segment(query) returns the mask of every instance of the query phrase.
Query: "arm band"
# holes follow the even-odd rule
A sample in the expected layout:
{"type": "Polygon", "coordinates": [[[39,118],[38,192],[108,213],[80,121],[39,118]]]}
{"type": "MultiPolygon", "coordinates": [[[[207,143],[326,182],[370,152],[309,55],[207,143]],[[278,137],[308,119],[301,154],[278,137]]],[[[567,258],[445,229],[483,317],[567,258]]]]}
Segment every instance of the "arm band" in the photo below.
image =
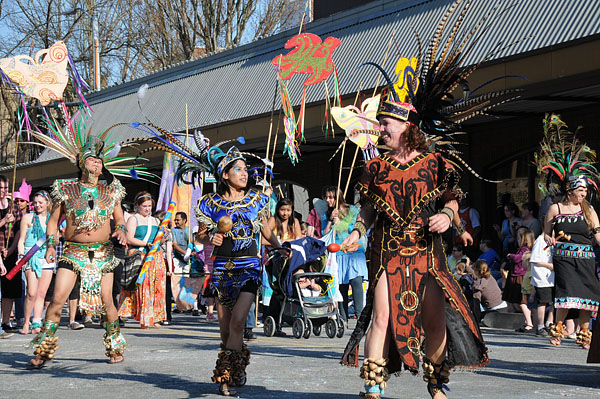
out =
{"type": "Polygon", "coordinates": [[[451,208],[447,207],[443,207],[439,212],[440,214],[444,214],[448,216],[449,218],[449,224],[452,225],[454,217],[454,212],[451,208]]]}
{"type": "Polygon", "coordinates": [[[122,232],[127,233],[127,229],[125,225],[123,224],[119,224],[115,226],[115,232],[120,231],[124,231],[122,232]]]}
{"type": "Polygon", "coordinates": [[[52,234],[47,237],[46,242],[47,247],[54,247],[57,245],[58,241],[56,237],[56,235],[52,234]]]}
{"type": "Polygon", "coordinates": [[[459,236],[465,233],[465,229],[463,228],[462,223],[456,226],[455,227],[456,231],[459,236]]]}
{"type": "Polygon", "coordinates": [[[365,235],[367,230],[367,228],[365,224],[361,221],[357,221],[354,225],[354,227],[352,231],[357,231],[359,234],[359,238],[365,235]]]}

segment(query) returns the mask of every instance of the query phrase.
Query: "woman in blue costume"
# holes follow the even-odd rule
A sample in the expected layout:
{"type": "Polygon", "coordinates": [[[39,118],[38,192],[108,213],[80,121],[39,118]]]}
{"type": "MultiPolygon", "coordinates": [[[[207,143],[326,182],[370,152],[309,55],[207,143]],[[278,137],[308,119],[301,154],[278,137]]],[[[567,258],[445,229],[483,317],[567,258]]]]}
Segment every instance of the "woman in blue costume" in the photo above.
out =
{"type": "MultiPolygon", "coordinates": [[[[44,299],[53,275],[55,264],[46,262],[45,258],[46,250],[45,243],[30,259],[24,268],[27,281],[27,296],[25,302],[25,322],[21,334],[28,334],[30,329],[30,323],[29,317],[33,310],[33,322],[31,326],[32,333],[38,334],[42,325],[42,316],[44,305],[44,299]]],[[[45,191],[40,191],[33,196],[33,202],[35,213],[29,213],[24,215],[21,221],[20,237],[18,243],[18,254],[20,260],[36,243],[39,239],[45,239],[47,223],[50,215],[48,211],[52,204],[50,198],[49,193],[45,191]]]]}
{"type": "Polygon", "coordinates": [[[196,214],[199,224],[208,231],[207,242],[215,246],[211,286],[217,299],[221,339],[222,343],[212,381],[220,384],[220,392],[225,396],[235,395],[235,391],[230,390],[230,386],[243,386],[246,381],[245,369],[249,362],[250,352],[244,344],[242,339],[245,321],[258,289],[261,284],[262,271],[257,248],[257,235],[261,233],[266,240],[274,247],[280,247],[280,243],[267,225],[269,215],[269,197],[256,189],[248,187],[248,170],[245,157],[233,146],[226,154],[219,150],[217,156],[211,158],[215,166],[214,174],[218,180],[216,193],[204,195],[196,208],[196,214]]]}

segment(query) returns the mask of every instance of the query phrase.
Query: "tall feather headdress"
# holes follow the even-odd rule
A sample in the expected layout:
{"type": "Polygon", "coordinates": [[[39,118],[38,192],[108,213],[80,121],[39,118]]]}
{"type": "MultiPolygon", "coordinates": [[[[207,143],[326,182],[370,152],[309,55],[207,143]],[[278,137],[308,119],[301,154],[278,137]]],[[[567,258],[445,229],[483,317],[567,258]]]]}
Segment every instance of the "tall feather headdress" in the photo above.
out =
{"type": "Polygon", "coordinates": [[[180,159],[175,175],[177,181],[196,186],[201,180],[203,172],[211,173],[218,178],[226,167],[233,162],[240,159],[244,160],[248,164],[252,164],[258,159],[260,166],[248,170],[250,177],[263,176],[257,171],[265,168],[270,175],[270,165],[268,161],[248,152],[242,152],[232,145],[226,152],[222,149],[224,145],[235,142],[245,144],[245,137],[222,141],[210,147],[210,141],[198,130],[193,133],[195,149],[185,144],[172,133],[151,123],[144,123],[134,122],[129,125],[150,135],[147,137],[137,138],[126,141],[127,145],[132,144],[150,144],[147,148],[143,149],[138,156],[151,151],[162,151],[172,154],[180,159]]]}
{"type": "Polygon", "coordinates": [[[500,10],[498,4],[469,29],[463,30],[463,23],[474,0],[456,0],[445,13],[438,25],[424,53],[421,38],[416,34],[418,53],[417,57],[401,58],[396,65],[396,73],[400,79],[394,84],[384,69],[375,63],[369,62],[362,65],[371,65],[377,67],[387,81],[387,85],[382,96],[377,116],[389,116],[412,123],[420,128],[425,135],[431,150],[439,151],[450,157],[449,161],[458,167],[467,169],[476,176],[482,178],[460,157],[460,153],[454,145],[459,143],[455,136],[464,133],[460,124],[476,116],[485,114],[494,107],[520,97],[517,89],[501,90],[483,94],[476,94],[480,89],[498,78],[487,82],[471,91],[466,80],[481,64],[515,43],[505,44],[500,42],[480,60],[469,66],[463,64],[475,46],[494,22],[505,10],[500,10]],[[455,101],[453,93],[458,87],[462,87],[464,95],[461,99],[455,101]],[[450,20],[455,21],[450,27],[450,20]]]}
{"type": "MultiPolygon", "coordinates": [[[[87,129],[84,118],[79,118],[75,115],[63,128],[55,119],[43,118],[49,135],[38,132],[32,132],[33,137],[39,141],[28,143],[46,147],[56,152],[81,168],[85,159],[90,156],[103,159],[104,167],[112,175],[126,177],[141,178],[145,180],[157,177],[151,173],[147,172],[147,168],[132,164],[137,157],[120,155],[121,146],[112,135],[111,129],[125,124],[121,123],[114,124],[96,136],[92,133],[91,129],[87,129]]],[[[113,176],[105,176],[106,180],[111,180],[113,176]]]]}
{"type": "Polygon", "coordinates": [[[596,161],[596,153],[578,139],[576,133],[569,131],[568,126],[561,120],[559,115],[547,113],[543,121],[544,137],[540,144],[540,151],[534,155],[538,173],[543,177],[538,186],[544,195],[561,195],[580,186],[585,186],[592,189],[595,194],[599,194],[598,186],[599,182],[598,171],[594,165],[596,161]]]}

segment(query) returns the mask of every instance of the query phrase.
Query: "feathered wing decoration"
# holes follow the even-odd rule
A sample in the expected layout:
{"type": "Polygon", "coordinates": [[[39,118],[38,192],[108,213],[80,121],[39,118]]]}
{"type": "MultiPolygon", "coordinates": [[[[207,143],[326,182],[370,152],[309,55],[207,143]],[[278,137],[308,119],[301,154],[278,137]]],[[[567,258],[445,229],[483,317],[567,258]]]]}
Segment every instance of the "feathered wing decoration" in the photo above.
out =
{"type": "Polygon", "coordinates": [[[148,172],[146,167],[134,165],[138,157],[120,155],[121,150],[121,146],[112,136],[111,130],[116,127],[126,125],[122,123],[115,124],[100,133],[96,138],[90,128],[88,131],[84,118],[72,118],[67,126],[61,127],[55,119],[44,119],[49,135],[42,134],[41,132],[32,132],[33,137],[39,142],[29,142],[29,144],[39,145],[51,149],[75,164],[77,163],[78,157],[83,149],[91,138],[104,142],[101,152],[104,165],[109,172],[116,176],[140,178],[146,180],[158,177],[148,172]]]}
{"type": "Polygon", "coordinates": [[[211,146],[209,140],[198,130],[193,133],[194,144],[196,148],[192,148],[181,142],[175,134],[150,123],[143,123],[135,122],[129,125],[150,135],[149,136],[127,140],[124,146],[145,144],[150,145],[139,152],[138,157],[148,152],[159,150],[172,154],[180,159],[175,175],[176,181],[197,186],[202,180],[202,174],[206,172],[211,173],[215,176],[219,176],[221,172],[229,163],[239,159],[244,159],[249,166],[250,177],[254,177],[254,173],[258,174],[258,169],[266,169],[269,175],[271,166],[269,162],[253,154],[238,151],[236,147],[232,147],[226,152],[221,147],[230,143],[237,142],[241,144],[245,143],[244,137],[219,142],[211,146]],[[258,162],[262,166],[250,168],[258,162]]]}
{"type": "Polygon", "coordinates": [[[483,94],[475,94],[484,86],[498,79],[517,76],[502,76],[485,83],[474,90],[470,91],[467,79],[483,62],[487,61],[507,48],[519,42],[507,44],[500,42],[478,61],[468,66],[463,64],[476,45],[497,18],[512,7],[501,10],[498,3],[480,20],[476,22],[469,28],[463,27],[473,0],[456,0],[444,14],[424,52],[421,39],[415,32],[419,50],[417,57],[399,59],[396,65],[397,82],[393,83],[390,77],[381,66],[371,62],[363,64],[375,66],[388,82],[377,113],[385,115],[399,111],[399,118],[417,124],[426,137],[432,151],[439,151],[450,157],[454,164],[462,169],[466,169],[480,179],[492,182],[479,176],[461,157],[455,145],[459,143],[454,136],[462,131],[462,123],[478,115],[484,115],[497,106],[520,97],[518,89],[501,90],[483,94]],[[463,97],[455,101],[453,93],[460,84],[463,90],[463,97]],[[407,104],[411,104],[416,110],[416,115],[409,111],[407,104]]]}
{"type": "Polygon", "coordinates": [[[591,187],[596,195],[600,193],[598,187],[599,183],[598,170],[594,165],[596,161],[596,153],[589,147],[577,138],[577,131],[574,133],[569,130],[567,125],[561,120],[559,115],[553,114],[547,114],[543,121],[544,136],[540,144],[540,151],[534,155],[538,173],[543,177],[539,187],[544,195],[560,195],[571,189],[581,186],[591,187]]]}

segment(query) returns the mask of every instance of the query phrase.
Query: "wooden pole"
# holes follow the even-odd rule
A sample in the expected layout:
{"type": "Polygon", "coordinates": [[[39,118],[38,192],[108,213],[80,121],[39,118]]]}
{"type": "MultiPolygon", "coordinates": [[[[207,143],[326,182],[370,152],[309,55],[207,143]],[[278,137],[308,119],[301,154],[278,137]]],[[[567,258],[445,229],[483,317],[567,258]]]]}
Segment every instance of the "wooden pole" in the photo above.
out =
{"type": "MultiPolygon", "coordinates": [[[[265,159],[269,160],[269,154],[272,134],[273,122],[275,104],[278,90],[279,86],[279,79],[277,79],[276,82],[275,86],[275,90],[273,98],[272,107],[270,118],[269,128],[268,141],[267,143],[265,159]]],[[[267,175],[267,171],[265,167],[263,181],[267,182],[266,181],[267,175]]],[[[263,192],[265,191],[266,187],[267,186],[263,185],[263,192]]],[[[275,149],[273,149],[273,159],[274,157],[274,153],[275,149]]]]}
{"type": "MultiPolygon", "coordinates": [[[[385,53],[382,67],[385,67],[389,53],[389,51],[393,42],[396,31],[396,29],[394,29],[387,47],[386,53],[385,53]]],[[[375,96],[379,83],[381,75],[382,74],[379,74],[376,83],[372,96],[373,97],[375,96]]]]}
{"type": "MultiPolygon", "coordinates": [[[[15,143],[14,159],[14,163],[12,181],[11,197],[10,201],[8,205],[10,210],[8,210],[12,215],[14,207],[13,205],[14,201],[14,195],[16,179],[17,165],[18,146],[20,137],[20,131],[18,131],[15,143]]],[[[9,239],[11,232],[13,223],[9,223],[7,232],[5,249],[8,249],[8,245],[9,239]]]]}
{"type": "Polygon", "coordinates": [[[345,198],[346,195],[349,187],[350,182],[352,177],[353,171],[357,157],[359,151],[359,147],[357,144],[353,159],[350,169],[349,174],[343,194],[345,198]]]}

